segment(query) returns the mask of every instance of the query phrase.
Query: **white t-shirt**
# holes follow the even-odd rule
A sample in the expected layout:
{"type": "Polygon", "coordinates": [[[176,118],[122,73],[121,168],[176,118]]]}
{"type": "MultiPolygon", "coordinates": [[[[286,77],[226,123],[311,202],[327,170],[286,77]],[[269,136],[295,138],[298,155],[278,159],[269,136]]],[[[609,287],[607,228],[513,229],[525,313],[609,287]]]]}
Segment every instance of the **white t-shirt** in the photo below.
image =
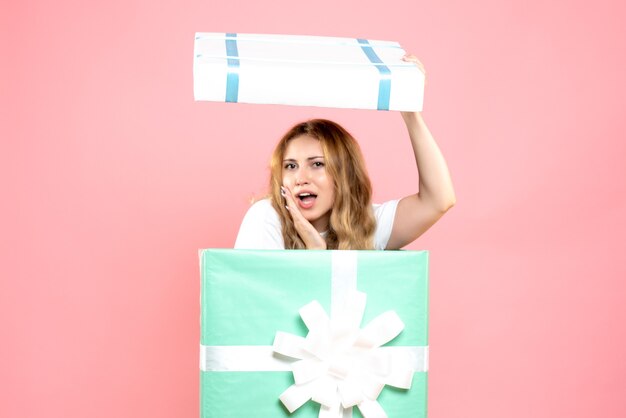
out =
{"type": "MultiPolygon", "coordinates": [[[[241,224],[234,248],[237,249],[285,249],[280,220],[278,214],[272,206],[269,199],[263,199],[253,204],[247,212],[241,224]]],[[[379,204],[374,204],[373,209],[377,225],[374,237],[374,248],[377,250],[384,250],[389,240],[391,233],[395,216],[398,200],[394,200],[379,204]]]]}

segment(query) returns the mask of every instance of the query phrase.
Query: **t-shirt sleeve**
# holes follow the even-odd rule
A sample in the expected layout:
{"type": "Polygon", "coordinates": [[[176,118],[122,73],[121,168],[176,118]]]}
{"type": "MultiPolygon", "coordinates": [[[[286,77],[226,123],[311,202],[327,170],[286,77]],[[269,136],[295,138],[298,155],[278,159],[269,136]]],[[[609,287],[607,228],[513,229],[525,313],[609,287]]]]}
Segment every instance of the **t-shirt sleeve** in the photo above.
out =
{"type": "Polygon", "coordinates": [[[399,200],[394,200],[379,204],[374,204],[373,206],[374,214],[376,219],[377,225],[374,238],[374,248],[377,250],[384,250],[388,243],[392,230],[396,211],[399,200]]]}
{"type": "Polygon", "coordinates": [[[282,235],[280,220],[269,199],[266,199],[255,202],[249,209],[243,219],[234,247],[236,249],[284,249],[284,243],[282,235]]]}

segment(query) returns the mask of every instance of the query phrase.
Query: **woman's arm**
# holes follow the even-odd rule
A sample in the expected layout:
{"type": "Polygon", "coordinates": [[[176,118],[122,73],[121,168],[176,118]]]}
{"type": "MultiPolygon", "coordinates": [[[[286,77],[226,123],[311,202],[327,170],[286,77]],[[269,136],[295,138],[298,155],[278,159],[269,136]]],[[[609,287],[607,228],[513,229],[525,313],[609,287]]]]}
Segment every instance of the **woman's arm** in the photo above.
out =
{"type": "MultiPolygon", "coordinates": [[[[399,249],[412,242],[416,239],[435,223],[443,214],[455,204],[456,200],[451,178],[444,158],[427,126],[419,112],[401,112],[407,128],[415,157],[419,178],[419,193],[402,198],[398,204],[391,234],[386,249],[399,249]]],[[[405,60],[415,62],[421,67],[416,58],[408,55],[405,60]]]]}

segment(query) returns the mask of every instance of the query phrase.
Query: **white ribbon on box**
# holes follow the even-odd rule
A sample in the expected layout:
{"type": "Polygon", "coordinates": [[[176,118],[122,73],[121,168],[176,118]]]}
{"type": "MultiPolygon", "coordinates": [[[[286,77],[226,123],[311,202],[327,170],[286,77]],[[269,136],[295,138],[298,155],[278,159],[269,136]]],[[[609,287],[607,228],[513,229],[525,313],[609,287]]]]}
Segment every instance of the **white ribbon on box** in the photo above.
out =
{"type": "Polygon", "coordinates": [[[365,418],[387,418],[386,414],[376,399],[386,384],[405,389],[410,389],[414,372],[424,372],[428,370],[428,346],[410,346],[380,347],[396,337],[404,329],[404,324],[394,311],[388,311],[376,317],[363,328],[359,329],[366,303],[366,294],[356,291],[356,277],[357,253],[353,251],[332,251],[331,315],[330,319],[318,301],[314,301],[301,308],[299,312],[309,331],[306,338],[278,331],[273,346],[201,346],[200,367],[202,371],[292,371],[295,383],[280,395],[280,399],[289,411],[293,412],[309,400],[321,403],[319,418],[348,418],[352,416],[352,407],[357,405],[365,418]]]}

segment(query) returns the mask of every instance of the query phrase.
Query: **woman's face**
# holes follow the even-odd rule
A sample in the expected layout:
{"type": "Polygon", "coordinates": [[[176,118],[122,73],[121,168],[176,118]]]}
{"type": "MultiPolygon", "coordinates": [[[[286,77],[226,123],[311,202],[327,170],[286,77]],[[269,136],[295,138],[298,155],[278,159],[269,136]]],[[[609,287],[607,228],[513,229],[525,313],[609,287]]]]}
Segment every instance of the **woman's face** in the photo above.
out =
{"type": "Polygon", "coordinates": [[[303,216],[320,232],[327,231],[329,223],[330,215],[334,200],[334,187],[332,179],[326,170],[326,163],[320,141],[308,135],[301,135],[290,140],[287,144],[282,164],[282,181],[284,186],[290,190],[303,216]]]}

